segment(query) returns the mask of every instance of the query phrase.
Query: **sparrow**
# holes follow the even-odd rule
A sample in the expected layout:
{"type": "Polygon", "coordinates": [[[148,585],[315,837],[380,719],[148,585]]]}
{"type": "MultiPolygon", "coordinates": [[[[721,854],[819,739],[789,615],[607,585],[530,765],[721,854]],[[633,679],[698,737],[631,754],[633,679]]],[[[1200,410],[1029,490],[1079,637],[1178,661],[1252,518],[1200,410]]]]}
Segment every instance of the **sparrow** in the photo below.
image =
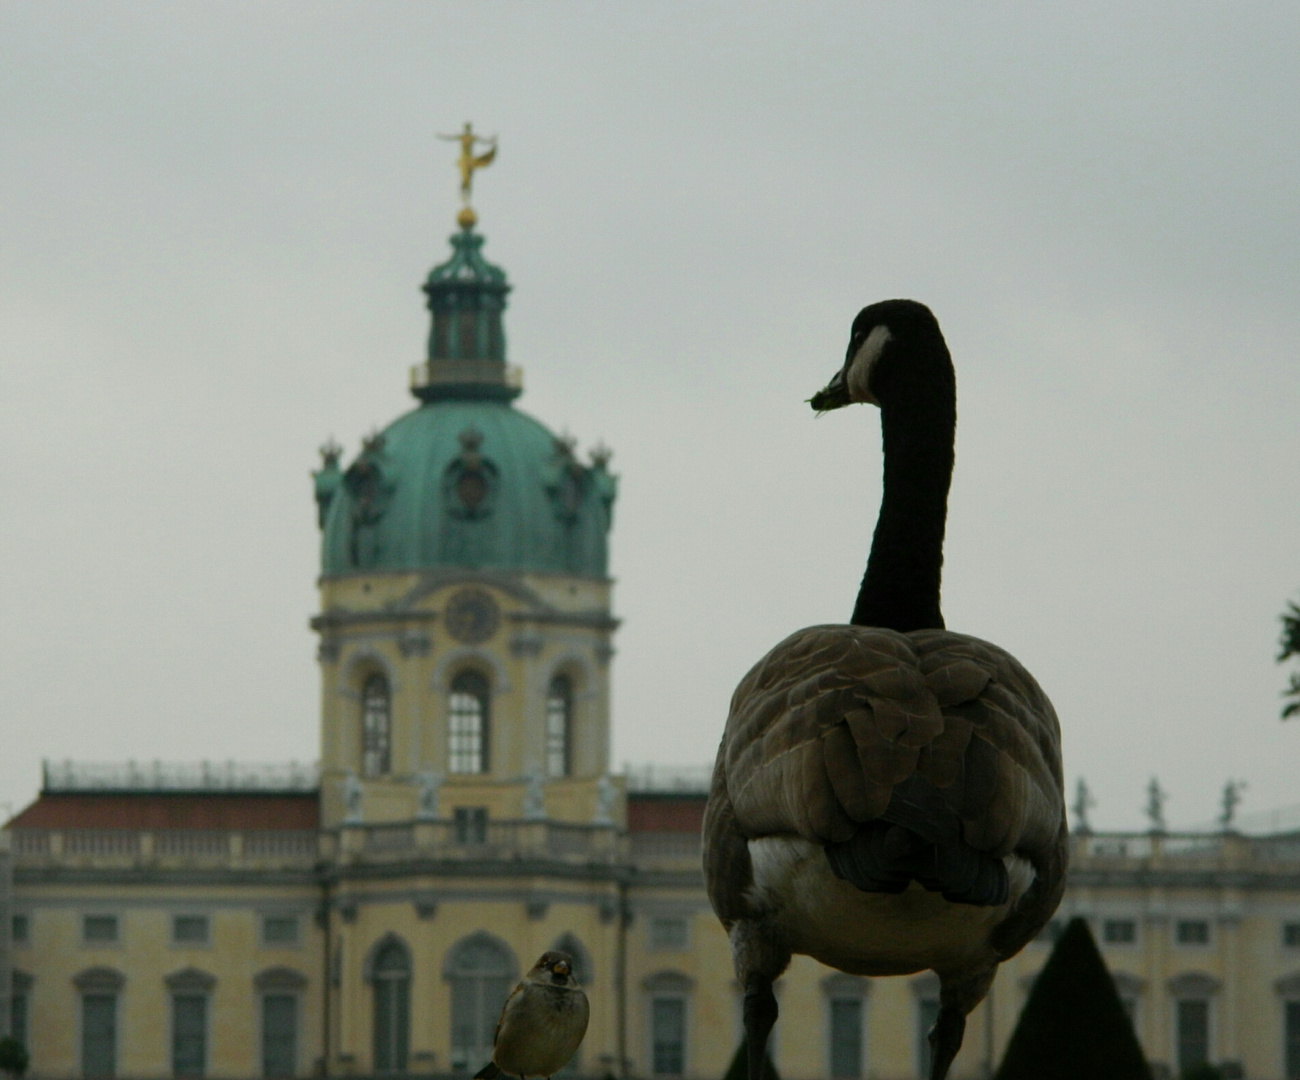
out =
{"type": "Polygon", "coordinates": [[[589,1001],[573,975],[571,955],[560,951],[546,951],[509,995],[503,1007],[494,1037],[492,1060],[475,1076],[475,1080],[494,1080],[503,1074],[521,1078],[549,1078],[565,1066],[576,1052],[585,1034],[589,1019],[589,1001]]]}

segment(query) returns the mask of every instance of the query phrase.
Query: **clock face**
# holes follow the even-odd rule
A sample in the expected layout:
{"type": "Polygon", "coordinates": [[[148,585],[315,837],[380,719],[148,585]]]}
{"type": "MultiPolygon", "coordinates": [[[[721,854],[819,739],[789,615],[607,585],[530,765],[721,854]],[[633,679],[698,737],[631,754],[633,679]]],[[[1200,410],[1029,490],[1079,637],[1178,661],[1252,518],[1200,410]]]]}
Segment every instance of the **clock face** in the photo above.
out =
{"type": "Polygon", "coordinates": [[[481,589],[467,588],[458,591],[451,597],[447,605],[445,618],[448,631],[454,639],[464,644],[479,644],[489,639],[497,630],[500,620],[500,610],[490,594],[481,589]]]}

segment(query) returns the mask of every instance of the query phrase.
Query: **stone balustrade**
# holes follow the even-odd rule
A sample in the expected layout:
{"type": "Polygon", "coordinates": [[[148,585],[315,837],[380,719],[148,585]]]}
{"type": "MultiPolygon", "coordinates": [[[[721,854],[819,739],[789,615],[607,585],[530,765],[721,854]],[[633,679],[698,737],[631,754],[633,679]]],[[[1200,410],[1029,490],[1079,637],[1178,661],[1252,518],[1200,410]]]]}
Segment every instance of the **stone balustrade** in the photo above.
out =
{"type": "Polygon", "coordinates": [[[625,842],[614,826],[544,820],[487,819],[476,822],[459,822],[452,820],[428,820],[402,823],[345,825],[338,832],[338,844],[343,855],[353,861],[376,861],[430,858],[442,860],[493,861],[535,858],[580,864],[594,863],[609,864],[625,859],[625,842]]]}
{"type": "Polygon", "coordinates": [[[99,867],[167,866],[196,864],[237,867],[311,867],[320,856],[319,834],[312,830],[180,830],[62,829],[17,828],[10,830],[16,866],[21,867],[48,865],[99,867]]]}

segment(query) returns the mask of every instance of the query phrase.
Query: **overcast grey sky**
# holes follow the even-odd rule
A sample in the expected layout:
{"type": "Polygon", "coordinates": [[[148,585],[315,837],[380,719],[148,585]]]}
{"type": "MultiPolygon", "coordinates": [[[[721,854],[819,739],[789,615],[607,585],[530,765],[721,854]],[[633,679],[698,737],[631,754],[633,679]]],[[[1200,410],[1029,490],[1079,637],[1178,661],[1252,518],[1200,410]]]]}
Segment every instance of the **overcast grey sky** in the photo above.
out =
{"type": "Polygon", "coordinates": [[[1225,778],[1247,779],[1247,812],[1299,803],[1300,721],[1279,723],[1278,611],[1300,591],[1300,363],[1300,8],[1293,4],[300,4],[8,4],[0,8],[0,434],[5,525],[0,534],[0,693],[4,702],[0,797],[18,807],[37,789],[40,758],[314,759],[319,695],[311,632],[318,539],[308,473],[329,434],[349,447],[411,406],[405,371],[420,359],[427,318],[417,284],[445,254],[457,207],[451,145],[433,139],[470,119],[502,147],[475,194],[489,256],[510,273],[509,352],[527,379],[521,407],[588,445],[606,439],[623,482],[611,548],[620,630],[615,668],[615,760],[693,763],[711,760],[734,683],[765,650],[798,626],[848,618],[879,500],[879,428],[874,409],[846,410],[815,422],[804,401],[838,367],[852,316],[867,301],[911,295],[936,310],[958,367],[960,421],[944,583],[948,625],[1007,646],[1039,677],[1063,720],[1068,781],[1088,777],[1101,826],[1138,826],[1147,778],[1161,776],[1173,825],[1211,819],[1225,778]]]}

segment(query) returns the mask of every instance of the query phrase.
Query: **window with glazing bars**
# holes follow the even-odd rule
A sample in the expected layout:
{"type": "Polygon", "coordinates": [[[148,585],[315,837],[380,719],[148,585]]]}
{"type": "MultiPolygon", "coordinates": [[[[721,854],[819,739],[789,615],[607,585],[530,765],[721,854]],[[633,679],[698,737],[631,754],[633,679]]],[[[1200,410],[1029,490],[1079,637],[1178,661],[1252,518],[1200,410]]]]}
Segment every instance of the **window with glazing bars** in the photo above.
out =
{"type": "Polygon", "coordinates": [[[265,945],[294,945],[298,943],[299,937],[299,921],[296,915],[265,915],[262,922],[262,940],[265,945]]]}
{"type": "Polygon", "coordinates": [[[373,972],[373,1060],[374,1072],[384,1074],[406,1072],[409,1043],[410,956],[398,942],[389,941],[375,958],[373,972]]]}
{"type": "Polygon", "coordinates": [[[454,774],[480,774],[489,771],[489,692],[487,680],[480,672],[469,670],[460,673],[452,680],[449,704],[449,771],[454,774]]]}
{"type": "Polygon", "coordinates": [[[88,944],[113,944],[117,942],[119,937],[119,924],[117,915],[88,915],[83,917],[83,941],[88,944]]]}
{"type": "Polygon", "coordinates": [[[652,1050],[652,1072],[658,1076],[679,1076],[684,1074],[685,1002],[681,997],[655,997],[651,1004],[652,1050]]]}
{"type": "Polygon", "coordinates": [[[297,1070],[297,998],[294,994],[268,993],[262,997],[262,1075],[269,1080],[293,1077],[297,1070]]]}
{"type": "Polygon", "coordinates": [[[549,686],[546,707],[546,751],[547,773],[554,778],[571,775],[571,733],[573,702],[572,685],[569,676],[560,674],[552,678],[549,686]]]}
{"type": "Polygon", "coordinates": [[[453,815],[455,843],[463,845],[481,845],[487,843],[487,807],[456,807],[453,815]]]}
{"type": "Polygon", "coordinates": [[[1114,919],[1103,922],[1103,940],[1109,944],[1133,944],[1136,940],[1136,921],[1127,919],[1114,919]]]}
{"type": "Polygon", "coordinates": [[[391,698],[388,680],[384,675],[376,673],[369,676],[363,685],[362,698],[362,773],[367,776],[376,776],[389,773],[391,765],[391,698]]]}
{"type": "Polygon", "coordinates": [[[451,1001],[451,1065],[455,1072],[473,1072],[490,1058],[496,1025],[503,1005],[511,989],[511,959],[495,942],[482,939],[472,940],[461,943],[452,953],[450,981],[451,1001]]]}
{"type": "Polygon", "coordinates": [[[172,1025],[172,1075],[179,1078],[199,1078],[204,1076],[206,1060],[207,1024],[207,996],[202,994],[177,994],[173,996],[172,1025]]]}
{"type": "Polygon", "coordinates": [[[830,1009],[829,1054],[832,1079],[837,1080],[857,1080],[863,1073],[863,1003],[860,997],[847,998],[832,998],[829,1003],[830,1009]]]}
{"type": "Polygon", "coordinates": [[[209,921],[206,916],[198,915],[178,915],[173,917],[172,928],[172,939],[175,944],[207,944],[209,937],[209,921]]]}
{"type": "Polygon", "coordinates": [[[26,991],[17,991],[12,994],[10,1005],[10,1036],[27,1048],[28,1036],[28,997],[26,991]]]}
{"type": "Polygon", "coordinates": [[[1300,1001],[1286,1001],[1284,1005],[1285,1073],[1286,1080],[1300,1080],[1300,1001]]]}
{"type": "Polygon", "coordinates": [[[82,996],[82,1076],[99,1080],[106,1080],[115,1076],[116,1068],[116,1015],[117,995],[112,993],[87,993],[82,996]]]}
{"type": "Polygon", "coordinates": [[[1185,999],[1176,1002],[1176,1033],[1177,1067],[1181,1073],[1207,1063],[1209,1059],[1209,1001],[1201,999],[1185,999]]]}

